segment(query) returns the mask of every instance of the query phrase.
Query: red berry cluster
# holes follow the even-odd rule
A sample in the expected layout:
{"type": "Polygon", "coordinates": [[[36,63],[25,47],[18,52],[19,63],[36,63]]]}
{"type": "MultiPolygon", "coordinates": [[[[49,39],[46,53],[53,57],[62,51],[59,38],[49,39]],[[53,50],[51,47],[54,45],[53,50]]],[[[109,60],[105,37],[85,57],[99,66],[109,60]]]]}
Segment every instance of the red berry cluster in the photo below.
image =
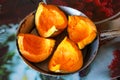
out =
{"type": "Polygon", "coordinates": [[[97,21],[102,20],[109,17],[113,15],[119,11],[120,11],[120,0],[46,0],[48,4],[52,4],[63,5],[67,6],[72,7],[81,11],[84,13],[90,18],[94,21],[97,21]]]}
{"type": "Polygon", "coordinates": [[[114,58],[111,63],[108,67],[110,69],[111,77],[115,77],[120,76],[120,50],[116,50],[113,52],[114,58]]]}

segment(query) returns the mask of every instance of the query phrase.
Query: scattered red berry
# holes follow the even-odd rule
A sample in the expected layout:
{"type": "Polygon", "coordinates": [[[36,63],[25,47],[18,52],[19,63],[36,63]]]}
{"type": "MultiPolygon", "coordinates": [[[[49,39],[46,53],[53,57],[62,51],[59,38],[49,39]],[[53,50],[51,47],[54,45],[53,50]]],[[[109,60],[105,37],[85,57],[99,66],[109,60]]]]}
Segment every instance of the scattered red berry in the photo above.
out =
{"type": "Polygon", "coordinates": [[[108,67],[110,69],[111,77],[115,77],[120,76],[120,50],[116,50],[113,52],[114,58],[111,63],[108,67]]]}

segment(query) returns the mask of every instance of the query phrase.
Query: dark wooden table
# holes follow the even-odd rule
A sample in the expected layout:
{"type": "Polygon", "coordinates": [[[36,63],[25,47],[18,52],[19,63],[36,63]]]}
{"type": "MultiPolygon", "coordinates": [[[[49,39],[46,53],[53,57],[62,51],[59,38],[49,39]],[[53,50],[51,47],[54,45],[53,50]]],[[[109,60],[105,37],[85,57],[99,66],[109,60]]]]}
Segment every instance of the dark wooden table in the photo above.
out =
{"type": "Polygon", "coordinates": [[[21,20],[28,14],[32,11],[36,9],[36,7],[40,1],[43,1],[41,0],[0,0],[0,25],[5,24],[13,23],[17,23],[21,20]]]}

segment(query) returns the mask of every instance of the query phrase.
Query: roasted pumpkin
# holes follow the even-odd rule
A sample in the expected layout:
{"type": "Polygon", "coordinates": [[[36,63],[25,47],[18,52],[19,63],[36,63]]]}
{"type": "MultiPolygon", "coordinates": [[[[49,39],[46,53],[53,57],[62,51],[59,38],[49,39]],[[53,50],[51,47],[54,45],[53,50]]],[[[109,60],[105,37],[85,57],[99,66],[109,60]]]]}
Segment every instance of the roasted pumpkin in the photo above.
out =
{"type": "Polygon", "coordinates": [[[57,6],[53,5],[49,5],[42,3],[40,3],[36,11],[35,16],[35,21],[36,27],[39,33],[42,37],[49,37],[57,35],[63,31],[67,26],[67,18],[63,11],[58,8],[57,6]]]}
{"type": "Polygon", "coordinates": [[[18,46],[20,51],[23,56],[24,57],[28,60],[32,62],[40,62],[48,58],[52,52],[53,48],[55,44],[55,40],[51,39],[46,39],[42,37],[37,36],[32,34],[19,34],[18,37],[18,46]]]}
{"type": "Polygon", "coordinates": [[[68,28],[67,29],[69,37],[71,40],[78,44],[79,48],[82,49],[87,45],[91,43],[96,37],[97,33],[97,30],[95,25],[89,18],[82,16],[69,16],[68,19],[68,28]]]}
{"type": "Polygon", "coordinates": [[[83,58],[82,53],[74,42],[66,37],[63,39],[63,40],[58,46],[51,59],[49,63],[49,70],[53,72],[60,73],[58,72],[62,73],[65,73],[74,72],[78,70],[82,67],[83,63],[83,58]]]}

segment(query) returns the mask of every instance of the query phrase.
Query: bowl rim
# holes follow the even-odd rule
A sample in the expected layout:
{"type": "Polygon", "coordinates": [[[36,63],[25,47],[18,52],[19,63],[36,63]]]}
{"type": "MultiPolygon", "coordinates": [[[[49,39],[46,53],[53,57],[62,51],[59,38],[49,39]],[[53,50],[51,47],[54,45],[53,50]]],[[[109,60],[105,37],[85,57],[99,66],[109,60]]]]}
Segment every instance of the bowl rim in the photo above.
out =
{"type": "Polygon", "coordinates": [[[116,17],[120,16],[120,11],[118,12],[112,16],[105,19],[98,21],[93,22],[96,24],[100,24],[113,19],[118,18],[116,17]]]}

